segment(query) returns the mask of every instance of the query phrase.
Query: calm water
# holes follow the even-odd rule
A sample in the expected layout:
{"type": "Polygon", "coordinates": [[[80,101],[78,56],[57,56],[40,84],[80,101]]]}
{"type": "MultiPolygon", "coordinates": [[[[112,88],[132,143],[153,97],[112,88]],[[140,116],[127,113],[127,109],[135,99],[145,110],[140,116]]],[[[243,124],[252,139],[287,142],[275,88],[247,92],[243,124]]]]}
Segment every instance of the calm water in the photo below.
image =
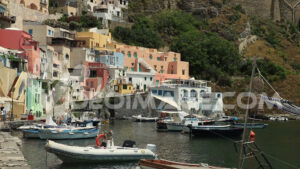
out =
{"type": "MultiPolygon", "coordinates": [[[[136,140],[138,147],[145,147],[147,143],[156,144],[159,157],[166,159],[185,162],[198,163],[202,162],[225,167],[236,167],[238,154],[235,151],[233,143],[229,140],[220,137],[208,138],[194,137],[190,138],[188,134],[183,135],[179,133],[156,132],[155,127],[155,123],[137,123],[129,121],[115,121],[110,126],[114,133],[114,137],[115,145],[122,145],[123,141],[127,139],[136,140]]],[[[274,168],[279,169],[300,168],[300,121],[292,121],[288,122],[277,122],[269,123],[268,127],[264,129],[259,129],[255,130],[256,136],[256,141],[259,147],[263,149],[265,153],[269,154],[292,165],[293,166],[286,165],[271,158],[269,158],[274,168]]],[[[135,163],[111,164],[91,165],[87,164],[81,165],[64,165],[55,155],[45,152],[44,146],[45,142],[37,139],[23,139],[23,152],[33,169],[43,169],[47,168],[62,169],[85,169],[108,168],[133,168],[137,165],[135,163]]],[[[79,145],[83,146],[90,145],[95,145],[95,139],[89,139],[87,140],[74,140],[70,141],[66,140],[59,142],[71,145],[79,145]]],[[[244,167],[245,168],[250,168],[250,162],[246,161],[244,167]]]]}

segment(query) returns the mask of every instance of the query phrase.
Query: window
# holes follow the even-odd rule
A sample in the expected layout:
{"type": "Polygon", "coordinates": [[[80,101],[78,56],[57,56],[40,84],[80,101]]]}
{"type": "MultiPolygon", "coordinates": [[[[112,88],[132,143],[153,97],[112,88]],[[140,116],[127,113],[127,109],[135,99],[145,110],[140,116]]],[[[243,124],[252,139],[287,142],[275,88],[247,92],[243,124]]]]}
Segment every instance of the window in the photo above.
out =
{"type": "Polygon", "coordinates": [[[135,68],[133,67],[132,66],[131,71],[135,71],[135,68]]]}
{"type": "Polygon", "coordinates": [[[150,81],[154,80],[152,78],[152,77],[150,77],[150,81]]]}
{"type": "Polygon", "coordinates": [[[123,86],[124,91],[125,90],[127,90],[127,85],[125,83],[123,86]]]}
{"type": "Polygon", "coordinates": [[[177,61],[177,59],[178,58],[174,57],[174,61],[177,61]]]}
{"type": "Polygon", "coordinates": [[[97,77],[97,70],[91,70],[90,73],[90,77],[97,77]]]}
{"type": "Polygon", "coordinates": [[[135,51],[134,56],[134,58],[137,58],[137,53],[135,51]]]}
{"type": "Polygon", "coordinates": [[[86,86],[89,86],[89,82],[87,80],[86,82],[86,86]]]}
{"type": "Polygon", "coordinates": [[[58,77],[58,73],[57,72],[53,72],[53,77],[58,77]]]}
{"type": "Polygon", "coordinates": [[[131,53],[129,51],[128,53],[128,57],[130,58],[131,57],[131,53]]]}
{"type": "Polygon", "coordinates": [[[191,90],[190,96],[193,98],[197,98],[197,92],[195,90],[191,90]]]}
{"type": "Polygon", "coordinates": [[[132,82],[132,77],[129,77],[129,81],[132,82]]]}
{"type": "Polygon", "coordinates": [[[157,94],[157,90],[152,90],[152,94],[157,94]]]}
{"type": "Polygon", "coordinates": [[[158,90],[158,95],[162,96],[163,92],[162,90],[158,90]]]}
{"type": "Polygon", "coordinates": [[[31,36],[33,34],[33,30],[31,29],[29,29],[28,32],[31,36]]]}
{"type": "Polygon", "coordinates": [[[185,75],[185,70],[183,68],[182,73],[182,75],[185,75]]]}
{"type": "Polygon", "coordinates": [[[150,53],[149,59],[152,60],[153,57],[150,53]]]}
{"type": "Polygon", "coordinates": [[[167,61],[167,57],[165,57],[165,61],[167,61]]]}
{"type": "Polygon", "coordinates": [[[66,54],[65,58],[68,60],[69,60],[69,54],[66,54]]]}
{"type": "Polygon", "coordinates": [[[160,70],[160,73],[164,73],[164,70],[160,70]]]}
{"type": "Polygon", "coordinates": [[[158,85],[159,84],[159,80],[156,80],[156,84],[158,85]]]}
{"type": "Polygon", "coordinates": [[[147,79],[147,77],[144,77],[145,82],[147,79]]]}
{"type": "Polygon", "coordinates": [[[169,97],[173,97],[174,95],[174,91],[164,91],[163,94],[163,96],[169,97]]]}
{"type": "Polygon", "coordinates": [[[91,81],[91,88],[94,88],[94,83],[95,82],[91,81]]]}
{"type": "Polygon", "coordinates": [[[48,30],[48,35],[51,36],[52,35],[52,31],[50,30],[48,30]]]}
{"type": "Polygon", "coordinates": [[[160,57],[157,57],[157,61],[160,61],[160,57]]]}

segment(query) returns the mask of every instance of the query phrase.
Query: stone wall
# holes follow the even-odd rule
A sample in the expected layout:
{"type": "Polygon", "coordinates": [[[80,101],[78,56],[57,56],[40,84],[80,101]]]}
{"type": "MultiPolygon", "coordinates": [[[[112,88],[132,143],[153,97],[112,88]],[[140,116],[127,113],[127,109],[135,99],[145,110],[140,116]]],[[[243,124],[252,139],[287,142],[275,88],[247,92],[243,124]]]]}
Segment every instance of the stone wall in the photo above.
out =
{"type": "Polygon", "coordinates": [[[50,14],[52,15],[41,13],[40,11],[36,10],[30,9],[19,3],[15,0],[10,0],[8,6],[9,14],[16,17],[16,21],[15,24],[12,24],[11,27],[15,27],[21,29],[23,29],[23,20],[33,21],[42,22],[47,19],[58,19],[63,15],[61,14],[50,14]]]}

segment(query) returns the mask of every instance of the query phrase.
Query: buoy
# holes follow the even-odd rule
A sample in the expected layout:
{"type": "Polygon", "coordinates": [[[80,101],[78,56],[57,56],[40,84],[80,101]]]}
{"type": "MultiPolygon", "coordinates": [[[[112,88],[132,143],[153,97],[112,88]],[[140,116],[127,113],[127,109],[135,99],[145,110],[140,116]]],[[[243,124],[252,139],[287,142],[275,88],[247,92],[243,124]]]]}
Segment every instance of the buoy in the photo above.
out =
{"type": "Polygon", "coordinates": [[[103,134],[99,134],[96,139],[96,144],[97,146],[101,146],[100,138],[103,137],[105,140],[106,138],[107,137],[103,134]]]}
{"type": "Polygon", "coordinates": [[[251,142],[252,140],[254,143],[255,139],[255,134],[251,129],[249,137],[251,142]]]}

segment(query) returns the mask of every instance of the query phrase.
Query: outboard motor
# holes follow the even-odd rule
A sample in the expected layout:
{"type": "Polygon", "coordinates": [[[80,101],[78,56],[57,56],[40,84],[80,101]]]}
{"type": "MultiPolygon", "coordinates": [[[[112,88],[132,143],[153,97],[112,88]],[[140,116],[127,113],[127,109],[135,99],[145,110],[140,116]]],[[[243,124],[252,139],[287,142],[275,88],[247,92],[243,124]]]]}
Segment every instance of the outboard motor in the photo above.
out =
{"type": "Polygon", "coordinates": [[[156,145],[154,144],[147,144],[146,148],[150,150],[155,154],[156,154],[156,145]]]}
{"type": "Polygon", "coordinates": [[[122,147],[136,147],[136,142],[131,140],[125,140],[122,147]]]}

